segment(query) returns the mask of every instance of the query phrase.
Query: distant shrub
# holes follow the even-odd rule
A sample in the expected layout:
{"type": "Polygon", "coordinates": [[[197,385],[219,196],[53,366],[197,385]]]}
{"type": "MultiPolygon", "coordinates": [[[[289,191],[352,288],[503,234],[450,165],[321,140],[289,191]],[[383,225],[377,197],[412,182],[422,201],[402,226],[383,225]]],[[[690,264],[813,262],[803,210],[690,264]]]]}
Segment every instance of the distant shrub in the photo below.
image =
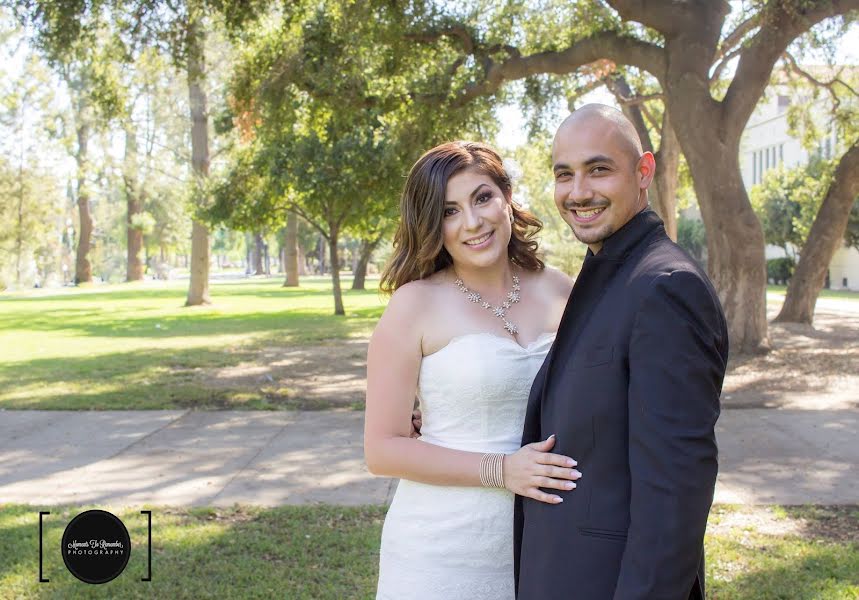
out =
{"type": "Polygon", "coordinates": [[[706,246],[706,234],[704,226],[700,220],[687,218],[681,214],[677,223],[677,243],[693,257],[698,263],[703,265],[706,246]]]}
{"type": "Polygon", "coordinates": [[[794,272],[795,266],[794,258],[786,257],[767,260],[767,276],[770,283],[777,285],[787,285],[794,272]]]}

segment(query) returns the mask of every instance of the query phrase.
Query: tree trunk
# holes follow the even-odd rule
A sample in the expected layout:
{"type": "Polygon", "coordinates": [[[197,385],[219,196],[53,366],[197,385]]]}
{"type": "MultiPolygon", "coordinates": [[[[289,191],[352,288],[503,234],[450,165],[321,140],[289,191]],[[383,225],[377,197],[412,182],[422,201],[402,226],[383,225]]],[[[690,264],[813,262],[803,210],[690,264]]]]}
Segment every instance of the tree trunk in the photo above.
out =
{"type": "Polygon", "coordinates": [[[834,177],[810,230],[808,237],[801,251],[799,261],[788,286],[784,303],[775,321],[812,324],[816,301],[826,278],[828,268],[834,254],[843,243],[845,232],[853,204],[859,192],[859,140],[857,140],[842,157],[836,169],[834,177]]]}
{"type": "Polygon", "coordinates": [[[320,235],[318,239],[317,252],[318,256],[319,274],[322,275],[324,274],[326,269],[325,262],[325,242],[324,238],[320,235]]]}
{"type": "Polygon", "coordinates": [[[284,287],[294,287],[299,285],[298,239],[298,217],[294,212],[290,211],[287,218],[285,245],[284,252],[285,261],[284,268],[286,275],[284,287]]]}
{"type": "Polygon", "coordinates": [[[663,88],[674,131],[689,166],[707,235],[708,270],[723,307],[727,321],[731,348],[733,353],[758,353],[768,351],[766,308],[766,272],[763,229],[751,206],[741,175],[739,161],[739,143],[748,114],[726,114],[724,106],[712,98],[710,87],[709,70],[727,3],[702,3],[701,8],[712,12],[712,18],[704,13],[698,22],[701,29],[681,32],[666,41],[668,68],[663,88]]]}
{"type": "Polygon", "coordinates": [[[298,275],[299,277],[307,275],[308,272],[307,257],[300,245],[298,248],[298,275]]]}
{"type": "Polygon", "coordinates": [[[262,275],[265,271],[263,265],[263,242],[261,233],[255,232],[253,235],[254,243],[252,257],[253,255],[253,265],[252,270],[254,275],[262,275]]]}
{"type": "Polygon", "coordinates": [[[338,243],[339,233],[336,227],[332,227],[330,231],[329,243],[330,255],[330,265],[332,277],[334,299],[335,305],[334,315],[345,315],[342,296],[340,277],[340,264],[338,252],[338,243]]]}
{"type": "Polygon", "coordinates": [[[361,240],[360,253],[354,273],[352,288],[354,290],[364,290],[368,265],[372,254],[380,242],[381,238],[374,240],[361,240]]]}
{"type": "Polygon", "coordinates": [[[16,285],[20,288],[22,281],[22,268],[24,229],[24,203],[25,195],[24,172],[24,159],[22,150],[19,164],[18,175],[18,193],[16,235],[15,243],[16,265],[16,285]]]}
{"type": "Polygon", "coordinates": [[[608,85],[620,103],[623,112],[633,124],[639,135],[643,150],[654,153],[656,161],[656,170],[654,179],[648,191],[648,197],[651,205],[664,222],[667,234],[676,243],[677,237],[676,198],[677,178],[679,169],[680,149],[675,133],[669,119],[669,110],[665,107],[660,132],[660,146],[658,152],[654,147],[640,104],[628,102],[635,95],[623,75],[617,74],[608,80],[608,85]]]}
{"type": "MultiPolygon", "coordinates": [[[[684,147],[684,154],[688,160],[707,235],[708,271],[721,301],[727,319],[732,352],[757,353],[768,351],[765,293],[767,280],[762,227],[751,207],[740,173],[738,158],[738,143],[722,149],[715,132],[711,131],[709,136],[701,135],[697,142],[687,139],[688,147],[684,147]]],[[[699,136],[704,128],[698,127],[699,136]]]]}
{"type": "Polygon", "coordinates": [[[143,243],[143,231],[133,226],[133,217],[143,211],[143,204],[141,196],[142,190],[138,180],[138,161],[136,133],[132,128],[130,123],[126,123],[125,134],[125,156],[123,177],[125,182],[127,209],[126,223],[127,227],[127,266],[126,281],[143,281],[144,267],[142,259],[143,243]]]}
{"type": "Polygon", "coordinates": [[[664,221],[667,234],[673,241],[677,241],[677,188],[680,154],[680,150],[676,135],[669,119],[669,113],[666,109],[663,118],[660,146],[659,150],[656,154],[655,192],[650,199],[654,209],[664,221]]]}
{"type": "Polygon", "coordinates": [[[76,256],[75,275],[75,284],[92,283],[92,275],[91,266],[88,256],[91,246],[91,241],[93,229],[93,221],[91,216],[88,185],[86,179],[88,168],[88,159],[87,155],[88,149],[89,125],[86,121],[85,107],[79,109],[78,116],[79,124],[77,128],[78,148],[75,158],[77,163],[77,202],[80,223],[76,256]]]}
{"type": "Polygon", "coordinates": [[[23,102],[15,117],[18,122],[17,135],[19,146],[18,178],[17,187],[18,195],[15,238],[16,274],[16,286],[20,289],[22,282],[22,267],[24,248],[24,207],[26,191],[24,171],[26,159],[25,129],[26,123],[26,114],[29,97],[28,93],[22,98],[23,102]]]}
{"type": "MultiPolygon", "coordinates": [[[[204,87],[206,76],[204,56],[204,37],[201,23],[195,20],[188,24],[187,78],[188,82],[191,121],[192,161],[193,172],[198,181],[198,195],[204,188],[204,181],[208,176],[210,158],[209,154],[207,97],[204,87]]],[[[210,244],[208,227],[195,217],[192,224],[192,242],[190,280],[186,306],[192,306],[210,303],[209,288],[210,244]]],[[[199,204],[206,204],[199,198],[199,204]]]]}

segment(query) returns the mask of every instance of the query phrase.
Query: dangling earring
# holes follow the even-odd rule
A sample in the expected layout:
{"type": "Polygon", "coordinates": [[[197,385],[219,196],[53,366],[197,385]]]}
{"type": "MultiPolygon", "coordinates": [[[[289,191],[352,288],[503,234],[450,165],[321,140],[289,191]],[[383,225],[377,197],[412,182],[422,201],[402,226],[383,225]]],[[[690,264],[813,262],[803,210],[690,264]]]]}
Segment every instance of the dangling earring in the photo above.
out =
{"type": "Polygon", "coordinates": [[[511,225],[513,224],[515,220],[513,212],[511,210],[510,215],[510,221],[511,225]]]}

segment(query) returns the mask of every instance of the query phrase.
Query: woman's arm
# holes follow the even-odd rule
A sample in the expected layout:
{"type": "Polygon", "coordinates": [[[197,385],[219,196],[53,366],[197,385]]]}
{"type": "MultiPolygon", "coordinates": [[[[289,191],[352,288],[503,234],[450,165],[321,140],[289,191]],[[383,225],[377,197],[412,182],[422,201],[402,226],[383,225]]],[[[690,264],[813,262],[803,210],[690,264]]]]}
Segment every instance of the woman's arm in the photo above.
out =
{"type": "MultiPolygon", "coordinates": [[[[371,338],[368,354],[368,377],[365,422],[365,460],[370,471],[375,474],[440,485],[480,486],[480,460],[483,454],[445,448],[411,438],[411,414],[422,356],[421,347],[422,327],[420,316],[427,313],[421,307],[422,298],[417,285],[406,285],[393,295],[371,338]]],[[[565,456],[547,453],[555,441],[551,439],[524,447],[504,460],[505,487],[517,493],[555,504],[560,497],[545,493],[537,487],[567,489],[581,475],[573,469],[574,461],[565,456]]]]}

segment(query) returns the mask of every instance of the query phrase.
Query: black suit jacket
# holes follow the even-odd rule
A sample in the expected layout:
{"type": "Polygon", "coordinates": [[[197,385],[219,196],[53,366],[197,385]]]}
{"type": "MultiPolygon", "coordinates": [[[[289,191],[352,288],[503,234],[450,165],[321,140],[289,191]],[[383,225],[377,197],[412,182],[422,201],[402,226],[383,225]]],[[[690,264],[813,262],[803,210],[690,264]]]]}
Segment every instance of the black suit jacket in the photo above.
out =
{"type": "Polygon", "coordinates": [[[660,217],[647,208],[605,241],[599,254],[588,253],[567,305],[554,346],[535,379],[527,408],[522,445],[557,435],[553,451],[575,458],[583,475],[574,491],[545,490],[563,497],[564,503],[552,505],[517,496],[515,508],[515,571],[518,599],[573,598],[584,600],[684,600],[704,596],[703,539],[717,474],[717,449],[714,431],[728,352],[727,328],[720,303],[711,283],[695,261],[667,237],[660,217]]]}

